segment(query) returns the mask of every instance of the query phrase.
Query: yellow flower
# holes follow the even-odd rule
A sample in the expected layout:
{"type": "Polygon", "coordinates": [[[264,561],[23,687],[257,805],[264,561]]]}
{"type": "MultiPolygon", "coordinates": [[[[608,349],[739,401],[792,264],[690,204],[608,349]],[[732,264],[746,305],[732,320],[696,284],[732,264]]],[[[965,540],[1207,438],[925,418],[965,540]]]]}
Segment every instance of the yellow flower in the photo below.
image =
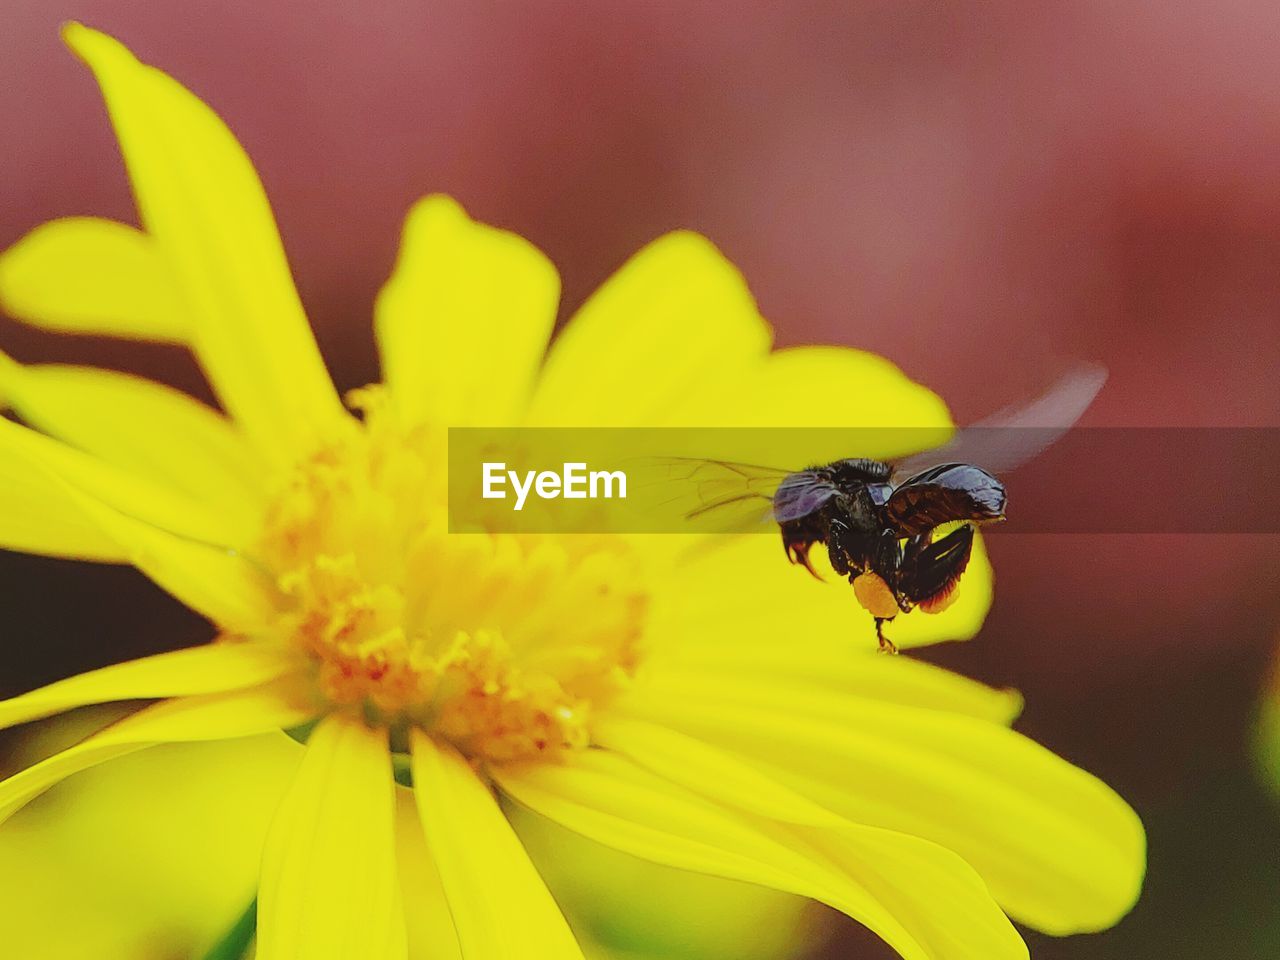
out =
{"type": "MultiPolygon", "coordinates": [[[[262,843],[274,808],[296,769],[303,748],[288,738],[267,734],[238,740],[165,745],[87,771],[58,788],[56,804],[34,804],[0,831],[0,899],[6,956],[47,960],[84,960],[89,941],[95,956],[110,958],[203,958],[253,896],[262,843]]],[[[782,960],[823,939],[830,922],[801,899],[762,888],[657,866],[580,838],[533,815],[517,813],[521,835],[592,960],[615,956],[607,947],[623,948],[629,960],[734,956],[743,960],[782,960]]],[[[458,954],[437,879],[416,877],[402,873],[422,956],[445,960],[458,954]],[[440,942],[429,942],[430,930],[438,930],[440,942]]],[[[15,760],[25,763],[63,747],[122,714],[122,707],[91,708],[28,727],[15,760]]],[[[417,815],[407,790],[396,814],[411,825],[417,815]]]]}
{"type": "MultiPolygon", "coordinates": [[[[999,960],[1027,954],[1006,914],[1053,934],[1103,928],[1130,909],[1144,873],[1144,835],[1136,815],[1104,785],[1009,729],[1019,699],[906,658],[882,658],[848,591],[820,585],[782,564],[772,538],[744,537],[711,551],[691,551],[683,537],[448,535],[445,522],[444,429],[456,425],[948,425],[944,406],[885,362],[853,351],[819,348],[776,351],[741,278],[703,238],[673,233],[640,252],[584,306],[548,350],[559,284],[551,264],[522,238],[472,222],[452,200],[428,197],[409,214],[400,261],[374,312],[385,383],[354,395],[355,417],[338,400],[307,326],[262,189],[246,156],[213,113],[184,89],[106,36],[72,24],[65,39],[96,74],[122,145],[145,230],[85,218],[38,228],[0,259],[0,294],[9,313],[47,328],[182,343],[192,348],[226,411],[225,417],[165,387],[107,371],[3,362],[0,393],[30,428],[0,420],[1,544],[10,549],[134,565],[217,626],[216,642],[77,676],[0,704],[0,725],[12,725],[87,703],[150,697],[160,701],[0,783],[0,818],[78,770],[157,743],[231,739],[310,725],[304,755],[267,833],[259,881],[258,958],[405,958],[422,919],[402,890],[402,875],[439,876],[461,955],[468,959],[581,957],[580,949],[505,814],[514,804],[597,841],[657,863],[761,884],[822,901],[863,922],[908,960],[999,960]],[[394,765],[406,766],[412,791],[393,780],[394,765]],[[396,815],[406,801],[417,804],[417,822],[396,815]]],[[[976,556],[961,601],[937,617],[909,615],[894,638],[912,644],[972,635],[989,604],[989,570],[976,556]]]]}

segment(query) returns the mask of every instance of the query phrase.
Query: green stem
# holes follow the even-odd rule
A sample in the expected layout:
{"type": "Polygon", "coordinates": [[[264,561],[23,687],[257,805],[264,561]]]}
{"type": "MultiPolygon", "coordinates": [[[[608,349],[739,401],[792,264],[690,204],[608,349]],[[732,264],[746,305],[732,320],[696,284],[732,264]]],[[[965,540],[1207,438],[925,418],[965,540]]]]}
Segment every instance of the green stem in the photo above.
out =
{"type": "Polygon", "coordinates": [[[220,941],[205,955],[204,960],[243,960],[253,940],[256,927],[257,901],[255,897],[220,941]]]}

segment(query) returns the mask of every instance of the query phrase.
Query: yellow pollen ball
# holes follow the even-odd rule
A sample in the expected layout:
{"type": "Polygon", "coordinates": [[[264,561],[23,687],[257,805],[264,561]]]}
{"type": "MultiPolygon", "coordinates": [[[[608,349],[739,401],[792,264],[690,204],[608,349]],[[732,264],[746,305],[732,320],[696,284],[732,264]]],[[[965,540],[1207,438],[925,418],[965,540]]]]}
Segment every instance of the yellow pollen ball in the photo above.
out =
{"type": "Polygon", "coordinates": [[[892,592],[884,580],[878,574],[867,572],[855,578],[852,583],[856,599],[874,617],[887,619],[897,616],[901,611],[892,592]]]}
{"type": "Polygon", "coordinates": [[[448,532],[445,430],[421,425],[402,425],[380,387],[355,392],[350,400],[365,416],[296,467],[275,493],[266,517],[260,557],[276,578],[285,600],[276,630],[313,659],[318,693],[334,706],[355,705],[394,730],[412,724],[450,740],[469,756],[496,761],[536,756],[590,744],[592,714],[611,699],[633,674],[648,600],[639,561],[624,537],[448,532]]]}

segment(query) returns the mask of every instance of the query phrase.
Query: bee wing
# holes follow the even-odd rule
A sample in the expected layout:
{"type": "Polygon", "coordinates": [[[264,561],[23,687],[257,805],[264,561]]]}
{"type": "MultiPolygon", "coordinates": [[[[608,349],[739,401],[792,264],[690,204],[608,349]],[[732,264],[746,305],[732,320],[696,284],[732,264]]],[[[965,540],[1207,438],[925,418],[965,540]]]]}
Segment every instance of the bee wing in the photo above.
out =
{"type": "Polygon", "coordinates": [[[773,520],[774,494],[791,473],[782,469],[731,461],[684,457],[647,458],[648,470],[655,473],[664,489],[669,488],[671,496],[663,504],[676,508],[687,521],[710,516],[717,531],[747,530],[773,520]]]}
{"type": "Polygon", "coordinates": [[[1100,366],[1085,366],[1065,376],[1045,393],[1025,406],[1007,408],[957,432],[951,441],[940,447],[908,457],[895,463],[891,481],[895,486],[903,484],[930,468],[949,463],[974,464],[993,474],[1005,473],[1036,457],[1074,425],[1100,391],[1107,378],[1107,370],[1100,366]]]}
{"type": "Polygon", "coordinates": [[[884,518],[902,537],[910,537],[929,531],[944,523],[962,520],[983,523],[1003,519],[1007,499],[1004,486],[991,474],[979,467],[966,463],[947,463],[915,475],[896,487],[884,506],[884,518]]]}
{"type": "Polygon", "coordinates": [[[812,471],[806,470],[789,473],[775,491],[772,501],[772,517],[780,523],[806,516],[821,507],[837,492],[835,486],[812,471]]]}

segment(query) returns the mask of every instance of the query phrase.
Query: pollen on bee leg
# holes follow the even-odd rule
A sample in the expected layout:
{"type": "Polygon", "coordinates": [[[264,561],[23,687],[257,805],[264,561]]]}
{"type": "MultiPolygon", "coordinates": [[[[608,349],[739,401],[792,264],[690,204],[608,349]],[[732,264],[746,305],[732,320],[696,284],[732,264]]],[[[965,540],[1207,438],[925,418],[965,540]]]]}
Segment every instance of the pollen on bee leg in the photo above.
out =
{"type": "Polygon", "coordinates": [[[896,598],[886,582],[875,572],[864,572],[851,581],[856,598],[862,607],[874,617],[881,619],[890,619],[896,616],[900,611],[896,598]]]}

